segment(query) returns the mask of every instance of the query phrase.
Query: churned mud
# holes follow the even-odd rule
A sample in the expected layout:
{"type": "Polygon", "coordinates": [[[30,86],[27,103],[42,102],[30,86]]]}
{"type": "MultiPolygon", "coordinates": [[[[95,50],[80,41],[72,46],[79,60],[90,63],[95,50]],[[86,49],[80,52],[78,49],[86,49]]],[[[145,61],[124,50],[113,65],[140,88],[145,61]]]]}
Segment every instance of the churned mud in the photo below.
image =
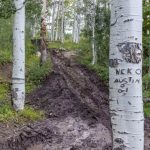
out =
{"type": "MultiPolygon", "coordinates": [[[[39,88],[29,95],[27,97],[27,104],[31,105],[35,108],[41,109],[45,111],[47,119],[40,122],[38,122],[14,129],[13,133],[10,133],[9,136],[4,135],[0,137],[0,150],[112,150],[112,139],[110,119],[109,111],[108,106],[108,88],[99,78],[95,73],[89,70],[85,67],[78,64],[74,62],[75,53],[71,52],[61,52],[56,50],[52,50],[51,55],[53,63],[53,71],[47,78],[40,88],[39,88]]],[[[150,120],[146,119],[145,124],[145,150],[150,150],[150,120]]]]}

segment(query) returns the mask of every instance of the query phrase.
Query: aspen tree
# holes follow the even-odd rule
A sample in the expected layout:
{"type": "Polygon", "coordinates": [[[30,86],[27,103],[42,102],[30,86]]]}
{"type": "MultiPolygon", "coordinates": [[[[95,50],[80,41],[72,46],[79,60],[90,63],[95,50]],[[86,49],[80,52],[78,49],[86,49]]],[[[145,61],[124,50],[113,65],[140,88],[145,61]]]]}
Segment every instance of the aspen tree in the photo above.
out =
{"type": "Polygon", "coordinates": [[[95,23],[96,9],[96,0],[93,0],[93,13],[92,17],[93,15],[92,29],[92,54],[93,58],[92,60],[92,64],[93,66],[96,62],[96,54],[95,41],[95,23]]]}
{"type": "Polygon", "coordinates": [[[54,0],[52,0],[52,19],[51,32],[51,41],[54,41],[55,33],[54,29],[55,27],[55,20],[56,6],[56,1],[54,0]]]}
{"type": "Polygon", "coordinates": [[[112,126],[113,136],[113,150],[144,150],[144,121],[143,112],[142,89],[142,0],[111,0],[111,22],[110,45],[109,76],[110,96],[109,94],[110,102],[110,110],[112,126]]]}
{"type": "Polygon", "coordinates": [[[80,12],[81,2],[82,4],[81,0],[76,0],[74,3],[74,9],[75,7],[74,14],[74,19],[73,30],[72,35],[74,44],[75,43],[79,43],[80,39],[80,26],[81,18],[80,14],[79,10],[80,12]]]}
{"type": "Polygon", "coordinates": [[[61,0],[62,5],[61,12],[62,10],[61,14],[62,12],[61,19],[61,42],[64,43],[64,8],[65,10],[64,5],[64,0],[61,0]]]}
{"type": "Polygon", "coordinates": [[[47,53],[46,38],[46,17],[47,9],[46,8],[47,4],[47,0],[43,0],[42,12],[41,23],[41,27],[40,40],[40,44],[41,58],[41,64],[45,63],[47,59],[47,53]]]}
{"type": "Polygon", "coordinates": [[[57,6],[58,4],[57,11],[56,24],[56,30],[55,41],[59,40],[58,39],[59,31],[59,25],[60,11],[60,0],[58,0],[57,4],[58,2],[57,6]]]}
{"type": "Polygon", "coordinates": [[[25,0],[14,0],[16,11],[14,18],[13,36],[13,63],[12,80],[12,98],[13,106],[16,111],[19,111],[24,109],[25,95],[25,0]]]}

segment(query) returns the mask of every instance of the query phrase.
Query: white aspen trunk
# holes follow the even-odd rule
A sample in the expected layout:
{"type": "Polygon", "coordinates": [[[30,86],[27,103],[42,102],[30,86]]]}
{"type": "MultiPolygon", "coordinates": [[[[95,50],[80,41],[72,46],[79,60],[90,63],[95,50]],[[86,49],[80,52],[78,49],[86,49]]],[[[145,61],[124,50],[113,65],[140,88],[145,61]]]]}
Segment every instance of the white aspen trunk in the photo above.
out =
{"type": "Polygon", "coordinates": [[[92,57],[93,55],[92,59],[93,58],[92,60],[92,64],[93,66],[96,62],[96,56],[95,43],[95,23],[93,23],[94,25],[93,24],[92,35],[92,57]]]}
{"type": "Polygon", "coordinates": [[[43,4],[42,5],[42,16],[47,17],[45,16],[46,14],[47,7],[46,9],[47,5],[47,0],[42,0],[43,4]]]}
{"type": "MultiPolygon", "coordinates": [[[[73,24],[72,37],[73,42],[75,43],[76,29],[76,8],[74,11],[74,20],[73,24]]],[[[77,8],[76,7],[76,5],[74,1],[73,5],[74,3],[73,7],[77,8]]]]}
{"type": "Polygon", "coordinates": [[[74,44],[75,43],[79,43],[80,39],[80,15],[78,11],[77,13],[77,9],[81,6],[78,5],[80,5],[80,1],[76,0],[74,3],[75,10],[74,14],[74,18],[73,31],[72,35],[73,39],[74,44]]]}
{"type": "Polygon", "coordinates": [[[25,95],[25,11],[24,0],[14,0],[14,3],[17,10],[14,17],[13,37],[13,63],[12,80],[12,98],[13,106],[16,111],[19,111],[24,109],[25,95]]]}
{"type": "Polygon", "coordinates": [[[37,19],[34,19],[34,23],[32,29],[31,33],[32,31],[32,38],[35,38],[37,33],[37,25],[38,27],[36,20],[37,19]]]}
{"type": "Polygon", "coordinates": [[[93,57],[92,64],[93,66],[96,62],[96,55],[95,42],[95,22],[96,8],[96,0],[93,0],[93,21],[92,25],[93,23],[92,28],[92,53],[93,57]]]}
{"type": "Polygon", "coordinates": [[[79,42],[78,37],[78,25],[77,20],[77,16],[76,12],[74,16],[74,20],[73,33],[73,41],[74,43],[78,43],[79,42]]]}
{"type": "Polygon", "coordinates": [[[61,42],[64,43],[64,0],[62,0],[62,12],[61,25],[61,42]]]}
{"type": "Polygon", "coordinates": [[[72,32],[72,40],[74,43],[74,34],[75,30],[74,26],[74,22],[73,21],[73,25],[72,29],[73,27],[72,32]]]}
{"type": "Polygon", "coordinates": [[[110,110],[112,126],[113,136],[113,150],[144,150],[144,121],[143,112],[142,89],[142,0],[111,0],[111,22],[110,45],[109,76],[110,96],[109,94],[110,102],[110,110]]]}
{"type": "Polygon", "coordinates": [[[52,8],[52,21],[51,34],[51,40],[54,41],[54,36],[55,30],[54,32],[55,22],[55,8],[56,10],[55,0],[51,3],[53,3],[52,8]]]}
{"type": "Polygon", "coordinates": [[[56,30],[55,41],[59,40],[58,39],[58,36],[59,32],[58,34],[59,30],[59,19],[60,15],[59,17],[60,11],[60,1],[58,0],[58,4],[57,13],[57,17],[56,26],[56,30]]]}
{"type": "Polygon", "coordinates": [[[33,26],[32,29],[31,33],[32,31],[32,38],[35,38],[36,34],[35,26],[33,26]]]}
{"type": "Polygon", "coordinates": [[[80,14],[78,14],[77,17],[77,30],[76,43],[79,43],[80,39],[80,20],[81,22],[80,14]]]}
{"type": "Polygon", "coordinates": [[[47,58],[47,53],[46,38],[46,13],[47,9],[46,8],[47,4],[47,0],[43,0],[42,10],[41,25],[41,32],[40,36],[41,40],[40,38],[41,41],[40,44],[41,58],[40,63],[42,64],[46,62],[47,58]]]}
{"type": "Polygon", "coordinates": [[[75,13],[74,15],[74,20],[72,33],[73,42],[75,43],[76,30],[76,22],[75,13]]]}
{"type": "Polygon", "coordinates": [[[51,23],[51,15],[49,15],[48,20],[49,20],[48,27],[48,32],[49,30],[48,35],[48,39],[51,40],[51,26],[52,28],[51,23]]]}
{"type": "MultiPolygon", "coordinates": [[[[74,18],[73,23],[72,36],[72,41],[75,42],[75,34],[76,30],[75,25],[75,19],[76,21],[75,16],[76,11],[74,8],[74,18]]],[[[75,3],[74,1],[73,6],[75,8],[75,3]]]]}

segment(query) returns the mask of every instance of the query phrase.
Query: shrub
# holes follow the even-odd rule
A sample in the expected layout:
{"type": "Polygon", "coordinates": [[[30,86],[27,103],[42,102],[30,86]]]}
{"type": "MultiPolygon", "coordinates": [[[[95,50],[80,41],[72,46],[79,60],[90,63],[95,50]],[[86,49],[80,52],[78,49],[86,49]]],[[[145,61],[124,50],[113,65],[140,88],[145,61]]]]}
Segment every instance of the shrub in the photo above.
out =
{"type": "Polygon", "coordinates": [[[29,70],[28,74],[28,78],[27,78],[29,83],[32,83],[36,85],[42,84],[41,83],[46,77],[50,72],[52,67],[51,63],[52,62],[48,59],[46,63],[41,66],[40,66],[39,62],[37,65],[36,63],[32,65],[30,69],[29,70]]]}

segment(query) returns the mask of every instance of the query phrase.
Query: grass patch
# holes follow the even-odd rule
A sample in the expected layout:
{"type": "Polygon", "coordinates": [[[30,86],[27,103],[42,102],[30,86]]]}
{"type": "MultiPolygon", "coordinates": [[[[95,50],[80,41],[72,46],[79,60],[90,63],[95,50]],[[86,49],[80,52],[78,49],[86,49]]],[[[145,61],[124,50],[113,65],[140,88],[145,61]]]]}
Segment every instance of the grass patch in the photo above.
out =
{"type": "Polygon", "coordinates": [[[107,64],[100,64],[102,65],[98,64],[92,65],[92,55],[91,50],[87,49],[83,50],[81,50],[78,55],[77,61],[81,64],[86,66],[90,69],[96,72],[100,77],[100,78],[106,82],[106,84],[108,84],[109,74],[109,68],[105,65],[107,64]]]}
{"type": "MultiPolygon", "coordinates": [[[[24,110],[20,112],[15,112],[11,105],[10,100],[10,86],[4,78],[0,77],[0,83],[1,81],[0,88],[0,122],[4,122],[2,123],[8,122],[12,122],[20,124],[21,123],[22,124],[26,122],[36,121],[44,118],[44,112],[39,110],[36,110],[31,107],[26,106],[24,110]]],[[[28,46],[27,44],[26,59],[26,93],[29,93],[39,85],[45,78],[49,73],[51,71],[52,65],[50,59],[48,59],[46,63],[44,65],[40,66],[39,63],[40,62],[39,57],[36,56],[34,47],[33,47],[30,42],[28,46]]],[[[4,51],[3,53],[0,53],[0,64],[4,64],[5,66],[5,63],[12,62],[12,57],[11,53],[8,53],[8,51],[4,51]]]]}
{"type": "Polygon", "coordinates": [[[10,92],[9,84],[5,83],[1,83],[0,86],[0,101],[4,101],[4,100],[8,99],[9,96],[8,96],[10,92]]]}
{"type": "Polygon", "coordinates": [[[27,44],[27,48],[28,50],[26,52],[26,93],[28,93],[32,92],[35,88],[41,84],[44,79],[48,76],[52,69],[52,64],[51,60],[48,55],[48,57],[47,62],[41,66],[40,65],[40,59],[37,55],[36,57],[36,49],[30,42],[27,44]]]}
{"type": "Polygon", "coordinates": [[[78,51],[82,50],[89,49],[89,47],[90,45],[88,40],[84,38],[81,38],[80,42],[79,43],[79,44],[74,43],[70,40],[65,40],[64,43],[59,42],[59,41],[49,43],[48,47],[51,48],[63,49],[70,50],[80,50],[78,51]]]}
{"type": "Polygon", "coordinates": [[[13,122],[19,124],[23,124],[25,122],[30,122],[44,119],[45,118],[44,113],[43,111],[37,110],[34,109],[30,107],[26,107],[23,111],[17,112],[14,111],[10,104],[6,103],[2,103],[4,104],[1,104],[0,109],[0,122],[6,123],[7,122],[13,122]]]}
{"type": "Polygon", "coordinates": [[[4,84],[0,84],[0,122],[8,122],[23,123],[29,121],[34,121],[39,120],[43,118],[44,118],[44,113],[42,111],[36,110],[30,107],[26,107],[23,111],[19,112],[15,112],[11,105],[10,98],[10,89],[9,84],[5,83],[6,84],[2,83],[4,84]]]}
{"type": "Polygon", "coordinates": [[[43,119],[45,116],[43,111],[36,110],[31,107],[26,107],[23,111],[18,113],[20,117],[22,117],[26,120],[36,121],[39,120],[43,119]]]}
{"type": "Polygon", "coordinates": [[[14,113],[11,109],[10,105],[1,103],[0,110],[0,122],[6,122],[11,119],[13,120],[14,116],[15,117],[14,113]]]}
{"type": "Polygon", "coordinates": [[[38,61],[38,64],[36,61],[30,65],[28,72],[27,79],[27,83],[30,83],[28,84],[32,86],[35,85],[37,86],[40,85],[43,80],[48,76],[51,71],[52,67],[52,64],[50,59],[48,59],[46,63],[41,66],[38,61]]]}
{"type": "Polygon", "coordinates": [[[96,64],[94,65],[89,65],[89,68],[93,69],[101,78],[104,82],[105,80],[105,82],[108,86],[109,76],[109,68],[108,67],[96,64]]]}
{"type": "Polygon", "coordinates": [[[10,50],[1,50],[0,53],[0,64],[2,64],[2,65],[6,63],[11,63],[12,61],[12,54],[10,50]]]}
{"type": "Polygon", "coordinates": [[[145,103],[144,106],[144,113],[146,117],[150,117],[150,103],[145,103]]]}

